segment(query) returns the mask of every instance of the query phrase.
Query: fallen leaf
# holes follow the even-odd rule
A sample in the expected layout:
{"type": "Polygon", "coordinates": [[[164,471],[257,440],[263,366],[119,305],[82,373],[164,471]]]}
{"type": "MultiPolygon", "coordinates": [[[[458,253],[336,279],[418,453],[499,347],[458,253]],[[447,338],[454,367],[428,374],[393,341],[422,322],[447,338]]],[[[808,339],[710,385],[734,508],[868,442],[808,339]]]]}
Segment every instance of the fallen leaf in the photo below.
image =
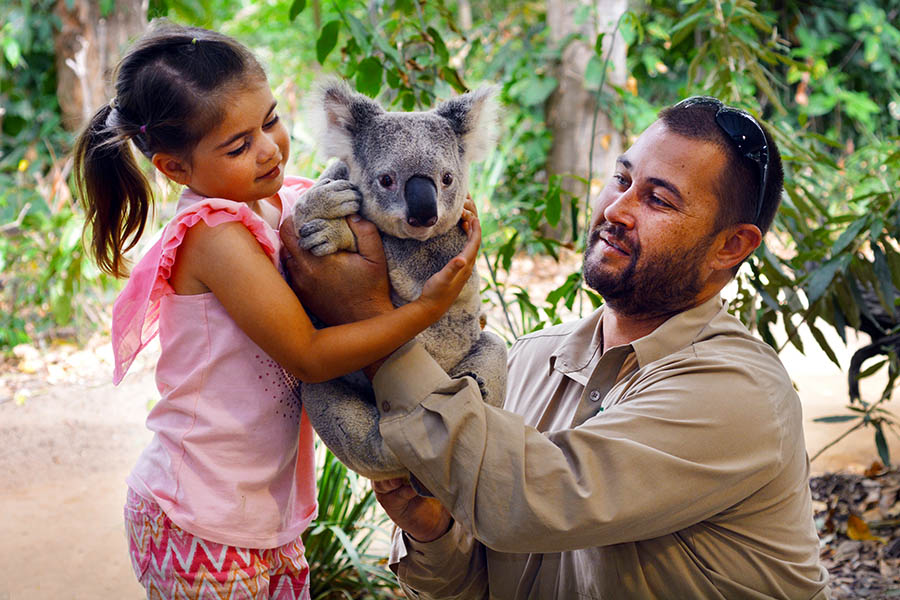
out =
{"type": "Polygon", "coordinates": [[[872,534],[866,522],[855,515],[850,514],[848,519],[847,528],[847,534],[850,539],[859,541],[868,540],[872,540],[879,541],[883,543],[885,540],[872,534]]]}
{"type": "Polygon", "coordinates": [[[874,477],[880,474],[884,471],[885,467],[880,461],[876,460],[865,470],[864,475],[870,478],[874,477]]]}

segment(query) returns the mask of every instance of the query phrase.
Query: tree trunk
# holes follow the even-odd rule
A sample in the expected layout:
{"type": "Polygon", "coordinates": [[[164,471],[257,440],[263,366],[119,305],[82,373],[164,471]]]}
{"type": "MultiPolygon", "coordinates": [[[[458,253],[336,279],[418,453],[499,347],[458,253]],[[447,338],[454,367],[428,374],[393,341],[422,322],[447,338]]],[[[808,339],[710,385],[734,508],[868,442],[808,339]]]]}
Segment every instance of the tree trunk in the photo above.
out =
{"type": "Polygon", "coordinates": [[[61,29],[56,32],[54,40],[58,78],[57,93],[62,113],[64,127],[71,131],[78,130],[101,105],[109,101],[113,95],[112,85],[113,69],[127,47],[147,26],[148,0],[115,0],[111,13],[104,16],[101,11],[100,0],[58,0],[53,11],[61,22],[61,29]]]}
{"type": "MultiPolygon", "coordinates": [[[[552,42],[559,43],[572,33],[581,33],[584,39],[571,41],[563,51],[556,73],[558,87],[547,101],[546,112],[547,125],[554,136],[547,166],[548,174],[573,175],[592,180],[591,193],[597,194],[614,168],[615,161],[622,151],[622,141],[620,133],[614,130],[606,113],[601,108],[597,116],[596,128],[592,139],[592,124],[597,106],[595,93],[585,89],[585,73],[589,60],[594,54],[594,42],[599,33],[604,32],[603,46],[604,60],[609,56],[605,87],[611,84],[624,85],[626,77],[626,46],[620,34],[612,35],[618,20],[627,8],[627,0],[547,0],[547,18],[552,42]],[[576,13],[587,10],[581,7],[588,7],[590,16],[581,23],[576,23],[576,13]]],[[[565,241],[583,235],[577,223],[573,224],[570,212],[564,205],[563,216],[558,227],[554,229],[547,228],[544,234],[565,241]]],[[[588,189],[582,182],[569,177],[563,177],[562,188],[578,199],[583,224],[587,209],[588,189]]]]}

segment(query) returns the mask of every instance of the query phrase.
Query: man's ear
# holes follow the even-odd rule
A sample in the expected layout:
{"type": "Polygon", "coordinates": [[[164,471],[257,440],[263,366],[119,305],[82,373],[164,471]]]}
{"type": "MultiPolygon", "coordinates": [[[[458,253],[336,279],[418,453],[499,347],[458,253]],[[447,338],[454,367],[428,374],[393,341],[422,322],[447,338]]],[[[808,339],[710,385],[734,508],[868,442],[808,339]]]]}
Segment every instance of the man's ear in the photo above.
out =
{"type": "Polygon", "coordinates": [[[712,258],[711,268],[719,270],[729,270],[739,264],[759,246],[762,240],[762,234],[757,226],[746,223],[741,223],[725,229],[719,234],[717,250],[712,258]]]}
{"type": "Polygon", "coordinates": [[[154,166],[171,180],[183,185],[188,185],[190,182],[190,167],[182,160],[172,155],[164,153],[157,153],[152,156],[151,161],[154,166]]]}

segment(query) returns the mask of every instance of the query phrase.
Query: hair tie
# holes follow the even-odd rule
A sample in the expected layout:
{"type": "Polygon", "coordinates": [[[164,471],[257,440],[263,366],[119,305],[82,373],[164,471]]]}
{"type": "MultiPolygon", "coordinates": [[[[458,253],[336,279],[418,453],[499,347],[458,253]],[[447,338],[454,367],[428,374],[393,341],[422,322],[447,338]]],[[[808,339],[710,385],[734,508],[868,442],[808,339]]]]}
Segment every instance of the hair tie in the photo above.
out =
{"type": "Polygon", "coordinates": [[[198,40],[195,36],[191,41],[192,46],[193,45],[196,45],[198,40]]]}
{"type": "Polygon", "coordinates": [[[146,134],[146,130],[147,126],[146,125],[142,125],[140,128],[140,133],[142,134],[146,134]]]}
{"type": "Polygon", "coordinates": [[[109,108],[112,110],[116,110],[118,106],[117,99],[118,98],[114,97],[109,101],[109,108]]]}

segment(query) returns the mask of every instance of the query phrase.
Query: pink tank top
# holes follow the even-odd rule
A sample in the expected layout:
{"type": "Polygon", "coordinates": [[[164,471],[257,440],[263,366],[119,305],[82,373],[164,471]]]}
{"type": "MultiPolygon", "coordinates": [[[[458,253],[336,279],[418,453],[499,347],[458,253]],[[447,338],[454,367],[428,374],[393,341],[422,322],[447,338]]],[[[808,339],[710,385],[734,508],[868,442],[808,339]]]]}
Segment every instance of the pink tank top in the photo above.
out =
{"type": "MultiPolygon", "coordinates": [[[[221,199],[203,198],[187,190],[179,201],[178,212],[164,230],[163,235],[138,264],[115,303],[113,313],[112,340],[116,364],[113,382],[119,383],[135,356],[158,332],[162,349],[155,373],[161,399],[148,415],[147,426],[155,434],[126,481],[134,491],[155,501],[175,524],[195,535],[211,541],[240,547],[273,548],[296,539],[316,515],[313,430],[299,400],[299,384],[242,332],[212,293],[176,296],[168,281],[177,250],[188,229],[201,220],[210,226],[239,220],[252,232],[277,267],[280,242],[277,232],[242,203],[221,199]]],[[[312,184],[310,180],[288,177],[280,193],[283,220],[301,192],[312,184]]]]}

